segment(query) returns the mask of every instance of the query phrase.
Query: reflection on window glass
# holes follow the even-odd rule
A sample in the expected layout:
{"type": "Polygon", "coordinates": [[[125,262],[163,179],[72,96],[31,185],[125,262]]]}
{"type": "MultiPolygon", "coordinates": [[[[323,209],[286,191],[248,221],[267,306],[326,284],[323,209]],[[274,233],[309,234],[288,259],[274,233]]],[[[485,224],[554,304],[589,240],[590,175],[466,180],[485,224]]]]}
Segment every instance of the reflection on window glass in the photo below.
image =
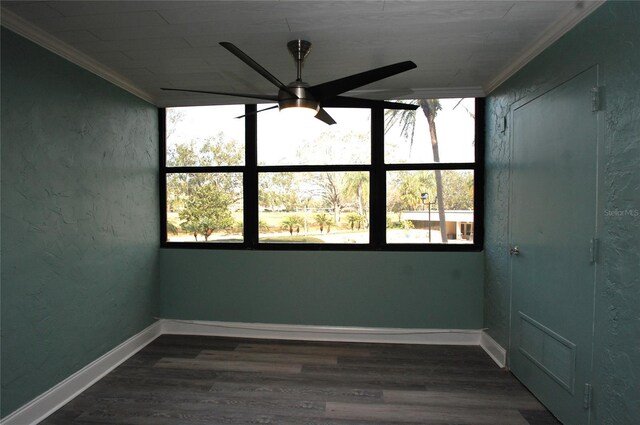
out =
{"type": "Polygon", "coordinates": [[[423,170],[419,171],[387,171],[387,243],[473,243],[474,212],[473,208],[474,202],[473,191],[474,175],[472,170],[423,170]]]}
{"type": "Polygon", "coordinates": [[[230,106],[207,106],[166,108],[166,156],[167,166],[220,166],[243,165],[245,140],[244,129],[244,120],[234,118],[244,114],[244,105],[232,105],[230,106]]]}
{"type": "Polygon", "coordinates": [[[337,124],[329,125],[315,118],[295,120],[283,115],[276,109],[258,113],[258,165],[321,165],[344,164],[370,164],[370,135],[371,131],[370,112],[366,109],[328,108],[327,112],[336,120],[337,124]]]}
{"type": "Polygon", "coordinates": [[[241,173],[168,173],[167,178],[167,240],[182,242],[243,242],[243,190],[241,173]]]}
{"type": "Polygon", "coordinates": [[[278,172],[278,173],[259,173],[259,242],[264,243],[337,243],[344,244],[353,243],[360,244],[369,242],[369,172],[278,172]]]}
{"type": "Polygon", "coordinates": [[[407,101],[421,106],[416,111],[390,110],[385,111],[385,163],[389,164],[408,163],[424,163],[447,162],[451,163],[474,162],[475,126],[475,98],[466,98],[462,99],[425,99],[407,101]]]}

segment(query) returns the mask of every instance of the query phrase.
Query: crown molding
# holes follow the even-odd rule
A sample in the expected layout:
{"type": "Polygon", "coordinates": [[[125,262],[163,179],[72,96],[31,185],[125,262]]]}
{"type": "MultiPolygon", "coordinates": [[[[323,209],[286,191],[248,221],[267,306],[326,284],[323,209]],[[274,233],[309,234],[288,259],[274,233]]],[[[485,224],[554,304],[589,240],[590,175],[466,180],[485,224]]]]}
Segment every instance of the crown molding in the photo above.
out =
{"type": "Polygon", "coordinates": [[[38,45],[77,65],[140,98],[150,103],[155,105],[156,101],[153,96],[137,87],[132,81],[113,70],[103,65],[94,59],[74,48],[12,12],[4,8],[1,8],[1,24],[6,28],[24,37],[38,45]]]}
{"type": "Polygon", "coordinates": [[[430,87],[410,88],[402,90],[381,90],[355,89],[348,92],[348,96],[360,97],[365,99],[382,100],[414,99],[435,98],[452,98],[475,97],[484,97],[486,93],[481,86],[463,86],[459,87],[430,87]]]}
{"type": "Polygon", "coordinates": [[[408,95],[398,97],[397,99],[437,99],[452,98],[475,97],[484,97],[486,94],[482,87],[476,86],[469,87],[452,87],[430,88],[422,88],[412,89],[412,93],[408,95]]]}
{"type": "Polygon", "coordinates": [[[489,94],[501,85],[564,35],[599,7],[607,1],[605,0],[591,0],[582,2],[582,8],[576,13],[570,13],[568,14],[546,30],[543,36],[535,42],[522,54],[506,68],[493,79],[489,83],[484,89],[485,93],[489,94]]]}

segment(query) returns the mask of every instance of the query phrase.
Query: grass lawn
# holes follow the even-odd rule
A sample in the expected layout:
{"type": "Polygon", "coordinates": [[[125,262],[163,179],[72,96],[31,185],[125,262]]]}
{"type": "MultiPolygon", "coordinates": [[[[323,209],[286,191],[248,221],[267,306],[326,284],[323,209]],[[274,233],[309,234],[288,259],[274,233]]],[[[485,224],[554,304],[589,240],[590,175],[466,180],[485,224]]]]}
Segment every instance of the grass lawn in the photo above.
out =
{"type": "MultiPolygon", "coordinates": [[[[369,239],[368,231],[364,229],[352,231],[346,217],[349,213],[341,214],[341,223],[332,225],[328,234],[326,225],[321,233],[313,217],[316,213],[307,213],[307,228],[305,232],[304,224],[300,226],[299,233],[294,227],[294,234],[290,235],[288,229],[282,228],[282,222],[287,218],[293,215],[297,215],[304,218],[304,213],[286,212],[259,212],[261,227],[259,238],[260,243],[368,243],[369,239]]],[[[425,229],[387,229],[387,241],[391,243],[423,243],[427,242],[425,229]]],[[[174,233],[169,232],[168,237],[169,241],[192,242],[196,240],[192,234],[183,231],[180,227],[180,220],[176,212],[167,213],[168,224],[175,226],[178,232],[174,233]]],[[[243,242],[242,230],[239,226],[235,231],[213,233],[209,238],[209,242],[223,243],[243,242]]],[[[242,223],[243,216],[241,211],[237,211],[232,213],[235,221],[242,223]]],[[[432,233],[432,242],[441,243],[439,232],[434,229],[432,233]]],[[[198,235],[197,242],[204,242],[204,236],[198,235]]],[[[450,241],[456,243],[468,243],[471,241],[450,241]]]]}
{"type": "Polygon", "coordinates": [[[310,236],[269,236],[271,237],[260,238],[260,242],[269,243],[325,243],[325,241],[319,238],[310,236]]]}

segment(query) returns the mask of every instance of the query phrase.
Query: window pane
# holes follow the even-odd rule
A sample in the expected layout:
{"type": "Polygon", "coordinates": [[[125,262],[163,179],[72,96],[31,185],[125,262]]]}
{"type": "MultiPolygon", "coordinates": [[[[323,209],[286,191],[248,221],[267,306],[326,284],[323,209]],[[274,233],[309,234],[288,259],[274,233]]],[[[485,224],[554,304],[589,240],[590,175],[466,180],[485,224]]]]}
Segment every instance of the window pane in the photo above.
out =
{"type": "MultiPolygon", "coordinates": [[[[314,118],[300,119],[288,117],[276,109],[258,113],[258,165],[324,165],[347,164],[369,164],[371,150],[370,141],[371,128],[370,119],[370,109],[329,108],[325,110],[338,122],[332,126],[314,118]]],[[[270,105],[261,105],[260,109],[270,105]]]]}
{"type": "Polygon", "coordinates": [[[443,243],[442,231],[444,227],[447,243],[472,243],[474,222],[473,201],[473,188],[474,176],[472,170],[431,170],[427,171],[387,171],[387,243],[443,243]],[[441,180],[442,194],[438,193],[438,180],[441,180]],[[443,209],[443,218],[439,213],[441,205],[443,209]]]}
{"type": "Polygon", "coordinates": [[[369,172],[280,172],[280,173],[259,173],[259,241],[263,243],[369,243],[369,172]]]}
{"type": "Polygon", "coordinates": [[[235,117],[243,115],[245,110],[243,105],[233,105],[229,106],[207,106],[166,108],[166,158],[167,166],[221,166],[244,165],[244,148],[245,144],[244,119],[236,119],[235,117]]]}
{"type": "Polygon", "coordinates": [[[465,162],[474,162],[475,120],[475,98],[466,98],[464,99],[448,99],[414,100],[409,103],[424,105],[415,111],[393,110],[385,110],[385,163],[389,164],[406,163],[465,162]],[[435,129],[431,133],[426,111],[435,111],[434,117],[435,129]]]}
{"type": "Polygon", "coordinates": [[[167,177],[167,240],[173,242],[243,242],[243,190],[241,173],[169,173],[167,177]]]}

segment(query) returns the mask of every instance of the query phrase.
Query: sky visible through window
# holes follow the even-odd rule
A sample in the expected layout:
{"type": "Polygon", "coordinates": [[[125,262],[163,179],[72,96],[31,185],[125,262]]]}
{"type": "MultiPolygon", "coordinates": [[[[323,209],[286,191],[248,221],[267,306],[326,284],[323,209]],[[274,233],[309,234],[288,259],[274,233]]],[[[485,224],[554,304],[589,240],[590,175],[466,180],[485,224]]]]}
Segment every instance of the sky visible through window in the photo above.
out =
{"type": "MultiPolygon", "coordinates": [[[[440,162],[474,162],[475,114],[475,99],[471,98],[463,99],[439,99],[442,109],[438,111],[435,119],[439,144],[440,162]]],[[[412,144],[401,133],[399,124],[385,133],[385,163],[414,163],[433,162],[433,154],[427,120],[420,108],[415,112],[416,122],[412,144]]]]}
{"type": "MultiPolygon", "coordinates": [[[[258,113],[258,159],[260,164],[283,164],[283,158],[290,158],[290,153],[303,146],[317,135],[331,130],[331,127],[316,119],[296,121],[287,120],[276,109],[258,113]]],[[[475,123],[469,116],[475,113],[473,97],[461,100],[457,99],[441,99],[442,110],[438,112],[436,120],[439,140],[440,162],[474,162],[474,148],[475,123]]],[[[226,106],[197,106],[180,109],[186,112],[182,120],[174,125],[174,132],[168,139],[167,147],[194,140],[201,141],[220,132],[239,141],[244,141],[244,120],[234,118],[244,114],[244,105],[230,105],[226,106]]],[[[427,125],[425,116],[419,109],[416,113],[416,129],[412,145],[400,133],[399,129],[386,132],[385,141],[387,147],[385,157],[386,163],[404,162],[409,163],[432,162],[433,158],[427,125]]],[[[348,133],[370,135],[370,114],[368,110],[333,108],[330,113],[339,124],[341,134],[348,133]]],[[[259,110],[272,105],[258,105],[259,110]]]]}

